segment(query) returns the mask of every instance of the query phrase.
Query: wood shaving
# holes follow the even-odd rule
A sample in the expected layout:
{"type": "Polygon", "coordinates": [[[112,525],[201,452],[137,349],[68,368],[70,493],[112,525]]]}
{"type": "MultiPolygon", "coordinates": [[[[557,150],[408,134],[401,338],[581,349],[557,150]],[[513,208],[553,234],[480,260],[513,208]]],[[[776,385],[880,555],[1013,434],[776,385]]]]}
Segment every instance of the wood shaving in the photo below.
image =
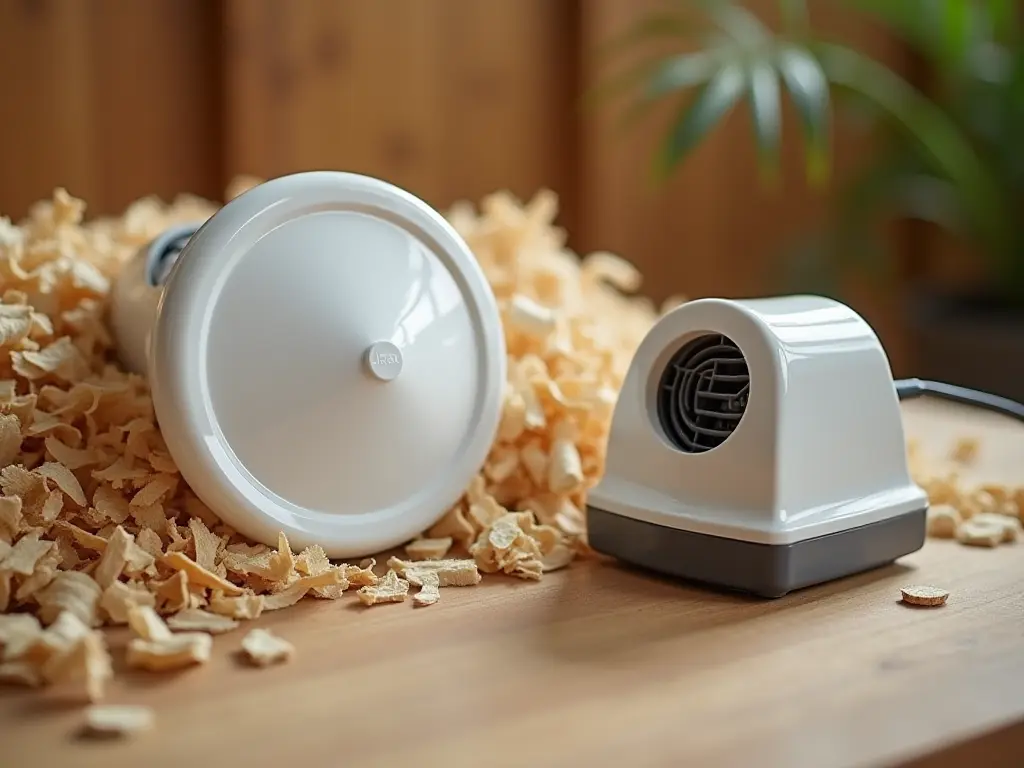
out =
{"type": "Polygon", "coordinates": [[[34,640],[42,634],[43,630],[39,621],[35,616],[28,614],[10,614],[8,615],[0,615],[0,648],[3,652],[2,660],[8,660],[20,657],[34,640]]]}
{"type": "Polygon", "coordinates": [[[949,597],[949,592],[945,590],[930,586],[919,585],[901,588],[902,601],[910,605],[933,607],[944,605],[949,597]]]}
{"type": "Polygon", "coordinates": [[[215,592],[210,599],[209,607],[211,612],[237,620],[250,620],[258,618],[262,613],[264,606],[264,597],[260,595],[250,594],[233,597],[227,597],[215,592]]]}
{"type": "Polygon", "coordinates": [[[139,547],[150,554],[156,559],[161,557],[164,553],[163,546],[159,536],[152,529],[144,528],[137,533],[136,542],[139,547]]]}
{"type": "Polygon", "coordinates": [[[321,546],[313,545],[303,550],[295,561],[295,567],[296,571],[308,576],[319,576],[333,570],[339,571],[342,577],[336,584],[314,587],[312,591],[316,597],[327,599],[338,599],[349,586],[349,582],[345,568],[331,564],[321,546]]]}
{"type": "Polygon", "coordinates": [[[81,507],[86,505],[86,499],[80,483],[68,467],[55,462],[48,462],[33,470],[35,474],[53,481],[61,491],[65,494],[77,505],[81,507]]]}
{"type": "Polygon", "coordinates": [[[1018,541],[1022,533],[1022,525],[1019,519],[996,513],[988,512],[984,512],[978,514],[971,518],[970,524],[974,526],[991,526],[1002,530],[1001,543],[1010,543],[1018,541]]]}
{"type": "MultiPolygon", "coordinates": [[[[20,419],[15,414],[0,414],[0,466],[6,466],[15,460],[19,455],[22,444],[22,431],[20,419]]],[[[0,335],[2,335],[2,324],[0,324],[0,335]]],[[[4,318],[0,316],[0,322],[4,318]]]]}
{"type": "MultiPolygon", "coordinates": [[[[937,538],[954,538],[964,545],[993,548],[1003,543],[1016,542],[1024,532],[1024,486],[1016,487],[988,483],[973,487],[963,483],[955,472],[934,473],[920,456],[920,449],[911,441],[908,446],[908,459],[914,479],[928,494],[930,505],[928,516],[928,535],[937,538]]],[[[973,462],[980,447],[979,441],[972,437],[960,437],[950,451],[950,458],[959,463],[973,462]]]]}
{"type": "Polygon", "coordinates": [[[475,560],[469,559],[456,559],[421,561],[405,561],[393,556],[388,561],[388,567],[414,585],[419,586],[425,585],[421,574],[435,574],[438,579],[438,586],[442,587],[455,586],[472,586],[478,584],[481,580],[481,576],[475,560]]]}
{"type": "Polygon", "coordinates": [[[552,492],[558,494],[569,494],[581,488],[584,478],[580,454],[576,446],[572,441],[565,439],[556,439],[552,445],[550,461],[548,469],[548,489],[552,492]]]}
{"type": "Polygon", "coordinates": [[[108,623],[118,625],[128,623],[128,614],[132,607],[140,607],[155,608],[157,597],[142,584],[117,581],[113,583],[105,590],[100,598],[99,607],[105,613],[108,623]]]}
{"type": "Polygon", "coordinates": [[[956,442],[951,452],[950,456],[953,461],[963,464],[971,464],[976,460],[980,446],[979,442],[976,438],[966,437],[960,437],[956,442]]]}
{"type": "Polygon", "coordinates": [[[161,563],[175,570],[184,572],[190,581],[208,588],[218,590],[229,596],[242,594],[243,590],[225,579],[199,565],[181,552],[170,552],[162,557],[161,563]]]}
{"type": "Polygon", "coordinates": [[[290,660],[294,656],[295,648],[291,643],[273,634],[269,630],[259,628],[249,631],[241,642],[241,649],[244,656],[254,666],[263,667],[290,660]]]}
{"type": "Polygon", "coordinates": [[[38,615],[43,624],[48,625],[54,622],[62,612],[67,611],[73,614],[88,626],[96,626],[100,624],[98,613],[98,605],[101,595],[100,586],[89,576],[80,572],[64,571],[57,574],[45,588],[36,593],[35,598],[39,605],[38,615]]]}
{"type": "Polygon", "coordinates": [[[364,586],[357,591],[358,598],[364,605],[371,606],[375,604],[404,601],[408,593],[409,587],[409,582],[400,578],[394,570],[390,569],[375,585],[364,586]]]}
{"type": "Polygon", "coordinates": [[[130,576],[138,575],[153,565],[155,561],[153,556],[136,545],[133,536],[118,525],[108,540],[99,563],[93,572],[93,577],[98,585],[104,590],[124,573],[130,576]]]}
{"type": "Polygon", "coordinates": [[[333,569],[317,575],[298,578],[288,586],[278,593],[263,597],[263,610],[270,611],[288,607],[296,603],[312,590],[320,588],[347,586],[346,576],[341,569],[333,569]]]}
{"type": "Polygon", "coordinates": [[[151,640],[133,637],[128,646],[126,660],[129,667],[143,669],[155,672],[171,671],[208,662],[211,656],[212,646],[212,637],[208,634],[197,632],[183,632],[159,639],[151,640]]]}
{"type": "Polygon", "coordinates": [[[499,571],[525,579],[539,580],[544,570],[542,560],[543,554],[538,542],[524,531],[522,526],[531,518],[530,512],[524,513],[507,513],[481,532],[479,537],[470,549],[480,570],[486,573],[495,573],[499,571]]]}
{"type": "Polygon", "coordinates": [[[102,633],[95,630],[87,632],[79,637],[67,648],[51,656],[41,668],[42,677],[49,684],[81,683],[89,701],[96,702],[103,698],[106,684],[113,675],[111,658],[102,633]]]}
{"type": "Polygon", "coordinates": [[[14,593],[14,601],[18,604],[23,604],[35,597],[37,592],[47,586],[57,574],[57,570],[60,563],[60,553],[56,547],[52,547],[44,553],[42,557],[37,561],[32,575],[22,581],[14,593]]]}
{"type": "Polygon", "coordinates": [[[37,666],[25,661],[0,661],[0,683],[10,685],[35,688],[43,685],[44,681],[40,670],[37,666]]]}
{"type": "Polygon", "coordinates": [[[219,634],[232,631],[239,626],[238,622],[228,617],[216,613],[212,613],[199,609],[188,609],[170,616],[167,620],[167,626],[173,631],[198,631],[213,634],[219,634]]]}
{"type": "Polygon", "coordinates": [[[41,559],[55,544],[51,541],[40,540],[41,531],[34,530],[21,537],[8,552],[0,564],[0,572],[29,576],[35,572],[37,565],[41,559]]]}
{"type": "Polygon", "coordinates": [[[927,535],[938,538],[954,538],[958,527],[963,522],[960,514],[952,505],[942,504],[928,508],[927,516],[927,535]]]}
{"type": "Polygon", "coordinates": [[[133,633],[138,637],[145,640],[158,641],[170,638],[172,634],[168,626],[152,607],[144,605],[131,605],[127,613],[127,622],[133,633]]]}
{"type": "Polygon", "coordinates": [[[76,545],[83,547],[97,553],[104,553],[108,543],[107,539],[96,535],[66,521],[59,520],[54,523],[54,527],[58,532],[67,533],[72,537],[76,545]]]}
{"type": "Polygon", "coordinates": [[[284,533],[279,533],[277,551],[270,554],[268,558],[268,566],[259,575],[272,582],[282,583],[287,582],[294,572],[295,568],[295,560],[287,539],[284,533]]]}
{"type": "Polygon", "coordinates": [[[134,705],[103,705],[89,707],[85,714],[85,730],[90,736],[111,737],[130,736],[149,729],[153,726],[154,716],[151,708],[134,705]]]}
{"type": "Polygon", "coordinates": [[[957,528],[956,537],[959,542],[966,545],[992,548],[997,546],[1003,541],[1004,531],[1002,526],[989,523],[968,520],[957,528]]]}
{"type": "Polygon", "coordinates": [[[415,540],[406,545],[405,550],[407,555],[414,560],[439,560],[445,557],[452,546],[453,540],[451,536],[439,538],[423,538],[415,540]]]}
{"type": "Polygon", "coordinates": [[[190,518],[189,527],[192,537],[193,546],[195,553],[195,560],[198,566],[210,572],[216,572],[217,564],[217,557],[224,543],[220,537],[210,532],[206,525],[200,518],[190,518]]]}
{"type": "Polygon", "coordinates": [[[157,611],[162,614],[171,614],[188,608],[191,604],[191,596],[188,576],[185,571],[178,571],[164,581],[154,580],[150,581],[148,585],[153,592],[156,602],[157,611]]]}
{"type": "Polygon", "coordinates": [[[378,583],[378,577],[373,570],[377,562],[371,558],[358,565],[347,565],[342,569],[346,579],[350,585],[357,586],[371,586],[378,583]]]}
{"type": "Polygon", "coordinates": [[[92,631],[89,627],[72,613],[64,612],[46,630],[30,638],[16,650],[10,649],[10,653],[5,652],[5,658],[9,660],[21,660],[34,665],[41,673],[44,665],[54,658],[67,653],[84,637],[92,631]]]}
{"type": "Polygon", "coordinates": [[[422,571],[417,573],[420,589],[413,597],[413,603],[417,606],[426,606],[434,604],[439,600],[440,596],[439,587],[440,585],[438,573],[434,571],[422,571]]]}
{"type": "Polygon", "coordinates": [[[0,541],[10,544],[15,538],[21,527],[23,517],[22,510],[22,498],[17,496],[0,497],[0,541]]]}
{"type": "Polygon", "coordinates": [[[571,548],[558,542],[548,553],[542,555],[541,560],[542,568],[545,573],[561,569],[566,567],[571,563],[575,556],[575,551],[571,548]]]}
{"type": "Polygon", "coordinates": [[[96,449],[81,449],[70,447],[55,436],[51,435],[45,438],[44,445],[47,452],[58,466],[63,466],[72,471],[100,463],[103,459],[103,453],[96,449]]]}
{"type": "Polygon", "coordinates": [[[450,538],[463,547],[468,547],[474,539],[476,531],[474,527],[467,519],[461,504],[451,508],[439,522],[429,529],[428,537],[436,539],[450,538]]]}
{"type": "Polygon", "coordinates": [[[543,339],[555,331],[557,326],[557,320],[555,312],[548,308],[541,305],[527,296],[516,294],[511,297],[505,318],[507,326],[528,336],[543,339]]]}

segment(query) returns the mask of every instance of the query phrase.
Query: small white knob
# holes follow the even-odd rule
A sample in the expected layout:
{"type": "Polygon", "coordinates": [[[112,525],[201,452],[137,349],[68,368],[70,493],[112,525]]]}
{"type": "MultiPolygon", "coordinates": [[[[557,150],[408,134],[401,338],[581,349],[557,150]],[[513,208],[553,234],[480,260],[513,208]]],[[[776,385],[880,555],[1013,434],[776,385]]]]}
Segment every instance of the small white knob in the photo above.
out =
{"type": "Polygon", "coordinates": [[[393,343],[386,341],[380,341],[370,345],[365,354],[365,360],[368,371],[376,378],[382,381],[390,381],[396,378],[402,370],[403,360],[400,349],[393,343]]]}

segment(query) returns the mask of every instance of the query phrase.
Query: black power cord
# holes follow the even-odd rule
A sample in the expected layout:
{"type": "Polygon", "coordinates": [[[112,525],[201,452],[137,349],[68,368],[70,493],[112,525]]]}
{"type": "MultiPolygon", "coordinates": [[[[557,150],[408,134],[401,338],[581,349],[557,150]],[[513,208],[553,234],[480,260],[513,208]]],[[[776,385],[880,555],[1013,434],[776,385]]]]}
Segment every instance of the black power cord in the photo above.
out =
{"type": "Polygon", "coordinates": [[[1010,399],[984,392],[946,383],[911,378],[894,381],[899,400],[905,400],[927,395],[931,395],[954,402],[979,407],[1024,421],[1024,405],[1010,399]]]}

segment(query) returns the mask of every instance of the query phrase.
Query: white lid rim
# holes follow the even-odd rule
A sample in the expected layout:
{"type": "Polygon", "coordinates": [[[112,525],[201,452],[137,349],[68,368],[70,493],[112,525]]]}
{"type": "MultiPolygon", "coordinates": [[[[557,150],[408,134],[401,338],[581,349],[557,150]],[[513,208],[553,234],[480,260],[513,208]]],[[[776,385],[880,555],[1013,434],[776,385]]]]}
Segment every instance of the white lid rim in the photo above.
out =
{"type": "MultiPolygon", "coordinates": [[[[170,453],[176,458],[180,471],[200,499],[233,528],[255,540],[274,544],[279,531],[284,531],[295,548],[319,543],[332,559],[371,554],[404,543],[429,527],[463,494],[470,479],[480,470],[491,448],[500,420],[503,385],[507,375],[505,343],[493,293],[474,254],[444,217],[407,192],[382,181],[350,173],[319,171],[276,178],[235,198],[216,214],[227,226],[201,228],[188,243],[168,282],[150,344],[150,377],[154,408],[170,453]],[[321,513],[296,507],[267,490],[237,462],[221,435],[206,392],[204,352],[202,348],[219,269],[207,259],[187,259],[188,252],[199,248],[222,254],[241,244],[236,239],[246,224],[269,215],[288,221],[288,209],[296,210],[294,196],[287,193],[301,176],[303,201],[321,196],[332,210],[356,210],[382,217],[410,232],[447,264],[483,337],[480,378],[481,385],[476,425],[466,425],[468,438],[456,462],[430,486],[430,505],[423,505],[418,497],[370,514],[350,515],[321,513]],[[173,285],[195,284],[192,291],[173,290],[173,285]]],[[[310,213],[308,202],[299,209],[310,213]]]]}

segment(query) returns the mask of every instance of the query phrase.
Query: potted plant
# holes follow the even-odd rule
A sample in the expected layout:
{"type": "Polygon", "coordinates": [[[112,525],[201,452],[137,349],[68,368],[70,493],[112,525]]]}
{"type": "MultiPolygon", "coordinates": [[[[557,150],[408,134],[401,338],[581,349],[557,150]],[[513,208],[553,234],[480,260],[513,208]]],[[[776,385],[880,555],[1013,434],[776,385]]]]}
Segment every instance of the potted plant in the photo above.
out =
{"type": "Polygon", "coordinates": [[[807,175],[813,184],[828,178],[830,123],[855,110],[879,136],[881,148],[871,165],[841,189],[834,211],[816,249],[801,251],[819,277],[832,276],[840,269],[882,264],[893,275],[893,262],[878,258],[884,247],[873,235],[881,218],[915,219],[939,227],[967,244],[983,265],[978,285],[913,285],[908,310],[919,374],[1024,400],[1024,89],[1024,43],[1016,0],[846,0],[844,5],[873,16],[919,55],[933,81],[922,90],[867,54],[832,40],[814,29],[804,0],[780,0],[783,24],[774,32],[743,6],[730,0],[671,0],[663,11],[647,16],[611,44],[611,52],[646,50],[656,41],[675,41],[680,49],[658,54],[597,86],[595,98],[625,93],[635,97],[626,117],[636,119],[649,106],[668,98],[684,97],[656,157],[655,169],[661,177],[672,172],[728,112],[740,102],[748,103],[762,171],[769,177],[778,171],[782,98],[789,98],[800,115],[807,175]]]}

